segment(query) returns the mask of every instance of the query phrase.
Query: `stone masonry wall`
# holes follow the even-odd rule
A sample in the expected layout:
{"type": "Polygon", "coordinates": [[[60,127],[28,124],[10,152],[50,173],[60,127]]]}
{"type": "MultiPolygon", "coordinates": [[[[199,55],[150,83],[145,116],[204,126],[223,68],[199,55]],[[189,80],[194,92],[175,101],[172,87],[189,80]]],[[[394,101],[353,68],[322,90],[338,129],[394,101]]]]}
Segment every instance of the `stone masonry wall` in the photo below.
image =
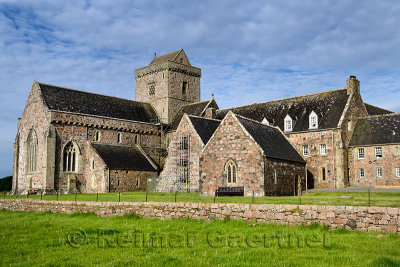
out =
{"type": "Polygon", "coordinates": [[[91,202],[55,201],[44,201],[28,199],[0,199],[0,209],[15,211],[44,212],[52,212],[69,214],[76,213],[93,213],[102,217],[121,216],[133,213],[146,218],[171,219],[186,218],[206,221],[216,219],[222,220],[228,217],[235,220],[241,220],[265,223],[272,223],[288,225],[309,225],[315,223],[327,226],[332,229],[343,227],[359,231],[375,231],[393,233],[400,233],[400,208],[378,207],[330,206],[262,204],[193,203],[185,202],[172,203],[154,202],[91,202]]]}
{"type": "Polygon", "coordinates": [[[123,192],[142,191],[146,191],[147,179],[150,178],[154,178],[154,179],[158,177],[158,173],[153,171],[146,171],[124,170],[110,170],[110,192],[123,192]]]}
{"type": "Polygon", "coordinates": [[[17,170],[14,171],[17,179],[13,184],[14,186],[13,190],[20,193],[32,189],[45,189],[44,187],[46,176],[46,167],[47,159],[46,161],[47,154],[45,150],[46,146],[46,138],[48,134],[50,124],[49,119],[50,116],[47,108],[44,106],[38,83],[34,82],[31,90],[23,113],[20,121],[19,121],[17,138],[19,139],[18,154],[17,152],[18,157],[16,166],[17,170]],[[32,172],[28,172],[27,159],[28,155],[27,154],[28,136],[31,131],[35,132],[38,142],[36,155],[36,171],[32,172]]]}
{"type": "Polygon", "coordinates": [[[307,168],[313,177],[314,184],[314,188],[335,188],[335,179],[336,175],[335,164],[335,157],[337,145],[337,139],[341,137],[333,130],[326,130],[322,131],[313,131],[298,133],[291,133],[286,135],[292,143],[307,162],[307,168]],[[320,144],[326,144],[326,154],[320,154],[320,144]],[[326,180],[324,181],[322,177],[321,168],[324,167],[326,171],[326,180]],[[308,144],[308,156],[303,154],[303,146],[308,144]]]}
{"type": "Polygon", "coordinates": [[[244,194],[249,196],[253,194],[253,190],[256,196],[264,196],[264,157],[259,146],[251,139],[249,134],[245,131],[233,115],[227,115],[215,132],[213,136],[205,147],[200,158],[200,193],[203,195],[214,195],[218,187],[228,186],[226,177],[225,166],[228,160],[233,160],[237,165],[237,182],[235,186],[244,186],[244,194]]]}
{"type": "Polygon", "coordinates": [[[302,192],[306,190],[306,185],[305,181],[306,173],[306,168],[305,164],[294,162],[267,158],[265,161],[265,166],[264,185],[265,195],[297,195],[299,186],[300,184],[302,192]],[[274,182],[276,177],[276,183],[274,182]]]}
{"type": "Polygon", "coordinates": [[[351,147],[349,150],[350,184],[356,186],[400,186],[400,177],[396,177],[395,169],[400,167],[400,144],[396,144],[394,145],[383,145],[360,147],[351,147]],[[382,158],[375,158],[375,147],[382,147],[382,158]],[[365,155],[364,159],[358,159],[358,148],[364,148],[365,155]],[[377,169],[378,167],[382,168],[382,177],[377,177],[377,169]],[[360,168],[364,168],[365,174],[364,178],[360,178],[360,168]]]}
{"type": "Polygon", "coordinates": [[[184,116],[175,132],[171,134],[171,137],[168,150],[168,156],[166,160],[166,164],[160,175],[160,181],[157,187],[156,191],[160,192],[181,191],[187,191],[188,188],[191,191],[199,191],[199,171],[200,173],[199,164],[199,158],[204,145],[190,122],[189,117],[184,116]],[[177,173],[179,157],[178,142],[179,135],[189,135],[189,181],[188,185],[179,183],[178,172],[177,173]]]}

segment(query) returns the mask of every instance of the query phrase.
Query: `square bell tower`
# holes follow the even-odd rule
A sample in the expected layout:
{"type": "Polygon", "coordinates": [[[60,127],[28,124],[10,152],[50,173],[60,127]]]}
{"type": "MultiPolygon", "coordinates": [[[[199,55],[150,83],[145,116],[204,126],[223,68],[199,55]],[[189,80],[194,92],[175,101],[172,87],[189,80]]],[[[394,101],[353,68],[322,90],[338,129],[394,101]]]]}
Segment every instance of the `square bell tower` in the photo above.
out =
{"type": "Polygon", "coordinates": [[[155,56],[149,65],[135,70],[136,87],[135,94],[135,100],[152,104],[161,122],[165,124],[169,124],[179,109],[184,105],[200,101],[200,87],[201,69],[192,66],[189,61],[183,49],[160,56],[155,56]]]}

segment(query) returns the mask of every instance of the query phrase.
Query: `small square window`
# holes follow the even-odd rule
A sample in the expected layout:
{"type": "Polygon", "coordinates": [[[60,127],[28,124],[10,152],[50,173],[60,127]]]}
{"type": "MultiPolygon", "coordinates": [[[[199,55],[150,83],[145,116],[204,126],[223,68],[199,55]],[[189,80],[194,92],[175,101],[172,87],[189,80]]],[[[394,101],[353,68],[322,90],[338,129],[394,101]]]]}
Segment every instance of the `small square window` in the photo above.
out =
{"type": "Polygon", "coordinates": [[[383,168],[379,167],[376,169],[377,175],[377,177],[380,178],[382,177],[382,169],[383,168]]]}
{"type": "Polygon", "coordinates": [[[395,172],[396,177],[399,178],[400,178],[400,167],[396,167],[395,172]]]}
{"type": "Polygon", "coordinates": [[[365,153],[364,148],[359,148],[358,151],[358,158],[360,159],[364,159],[365,155],[365,153]]]}
{"type": "Polygon", "coordinates": [[[308,145],[304,145],[303,148],[303,154],[304,156],[308,156],[309,154],[309,152],[308,145]]]}
{"type": "Polygon", "coordinates": [[[378,158],[382,158],[382,147],[375,147],[375,157],[378,158]]]}
{"type": "Polygon", "coordinates": [[[326,155],[326,144],[320,144],[320,154],[322,155],[326,155]]]}
{"type": "Polygon", "coordinates": [[[365,173],[364,168],[360,168],[360,178],[364,178],[365,177],[365,173]]]}

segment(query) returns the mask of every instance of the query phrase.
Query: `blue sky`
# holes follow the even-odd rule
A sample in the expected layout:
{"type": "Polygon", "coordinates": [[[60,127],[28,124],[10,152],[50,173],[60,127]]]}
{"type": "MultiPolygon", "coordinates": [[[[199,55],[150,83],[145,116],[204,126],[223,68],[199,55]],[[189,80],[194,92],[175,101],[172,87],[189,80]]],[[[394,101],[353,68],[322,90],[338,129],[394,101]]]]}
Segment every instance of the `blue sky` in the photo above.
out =
{"type": "Polygon", "coordinates": [[[16,132],[17,118],[21,116],[32,84],[34,80],[57,85],[133,99],[134,95],[134,69],[147,65],[152,59],[155,50],[159,55],[184,48],[192,64],[202,69],[202,99],[210,99],[212,92],[221,108],[345,87],[345,80],[350,75],[356,75],[361,83],[361,91],[365,102],[400,112],[400,1],[306,1],[123,1],[58,1],[54,0],[10,1],[0,0],[0,113],[2,130],[0,136],[0,177],[12,174],[12,145],[16,132]]]}

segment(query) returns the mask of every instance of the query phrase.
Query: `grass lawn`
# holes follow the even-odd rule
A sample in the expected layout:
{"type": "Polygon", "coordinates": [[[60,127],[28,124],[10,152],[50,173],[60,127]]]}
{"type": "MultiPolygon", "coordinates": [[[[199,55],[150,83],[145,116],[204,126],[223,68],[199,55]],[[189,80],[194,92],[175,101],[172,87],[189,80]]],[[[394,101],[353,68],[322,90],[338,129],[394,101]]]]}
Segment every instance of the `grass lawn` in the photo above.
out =
{"type": "MultiPolygon", "coordinates": [[[[301,204],[318,205],[341,205],[364,206],[368,206],[368,193],[360,192],[317,192],[308,194],[301,196],[301,204]],[[339,198],[342,196],[353,196],[353,199],[347,199],[339,198]]],[[[371,199],[371,206],[400,207],[400,193],[370,193],[371,199]]],[[[254,197],[254,203],[263,204],[299,204],[300,200],[298,196],[290,196],[288,197],[254,197]]],[[[195,202],[210,203],[214,201],[214,197],[203,197],[196,193],[177,193],[176,197],[178,202],[195,202]]],[[[122,202],[144,202],[146,199],[146,192],[123,192],[120,197],[122,202]]],[[[148,193],[147,197],[147,201],[158,202],[175,202],[175,193],[148,193]]],[[[216,203],[252,203],[252,197],[219,197],[215,199],[216,203]]],[[[119,193],[99,194],[98,201],[109,202],[118,202],[119,198],[119,193]]],[[[77,201],[96,201],[98,195],[94,194],[76,194],[77,201]]],[[[30,195],[29,198],[48,200],[56,200],[57,195],[30,195]]],[[[76,195],[59,195],[58,199],[74,201],[76,195]]],[[[6,196],[6,198],[27,198],[27,195],[13,196],[6,196]]],[[[3,193],[0,198],[5,198],[3,193]]]]}
{"type": "Polygon", "coordinates": [[[324,227],[318,226],[307,227],[303,226],[290,227],[267,224],[255,224],[247,222],[230,220],[206,222],[185,219],[173,220],[144,219],[133,215],[121,217],[101,218],[91,214],[75,214],[71,215],[44,213],[12,212],[2,210],[0,214],[1,239],[0,246],[0,266],[19,265],[27,266],[34,265],[73,265],[80,266],[94,264],[124,266],[215,266],[333,266],[400,266],[400,234],[386,234],[370,232],[366,233],[349,231],[342,229],[331,231],[324,227]]]}

